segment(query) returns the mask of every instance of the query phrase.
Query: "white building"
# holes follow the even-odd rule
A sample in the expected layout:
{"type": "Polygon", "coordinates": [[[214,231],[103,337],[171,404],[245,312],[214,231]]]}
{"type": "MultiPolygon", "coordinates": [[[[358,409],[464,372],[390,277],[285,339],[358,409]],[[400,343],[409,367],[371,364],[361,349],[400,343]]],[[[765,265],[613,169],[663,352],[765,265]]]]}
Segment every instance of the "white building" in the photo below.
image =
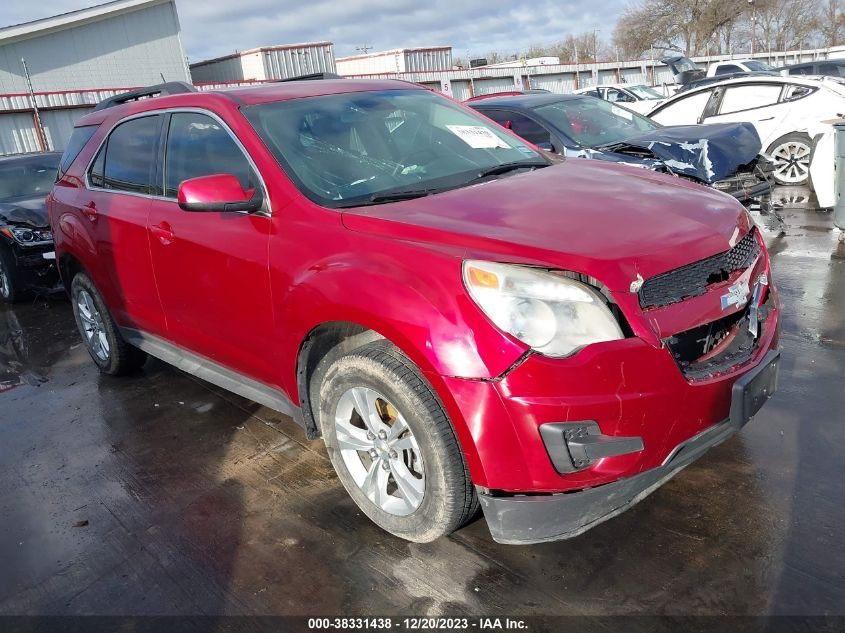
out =
{"type": "Polygon", "coordinates": [[[16,153],[46,149],[61,150],[69,136],[73,123],[101,98],[130,88],[170,81],[191,81],[180,39],[180,27],[174,0],[116,0],[108,3],[26,23],[0,28],[0,154],[16,153]],[[42,122],[42,133],[37,129],[22,59],[26,61],[42,122]]]}
{"type": "Polygon", "coordinates": [[[330,41],[309,43],[271,46],[256,48],[212,59],[191,63],[190,68],[193,81],[198,84],[215,84],[241,82],[277,80],[318,73],[336,73],[333,45],[330,41]]]}
{"type": "Polygon", "coordinates": [[[337,59],[337,72],[344,76],[354,76],[389,73],[422,72],[448,70],[452,68],[452,48],[447,46],[440,47],[414,48],[405,48],[359,55],[337,59]]]}

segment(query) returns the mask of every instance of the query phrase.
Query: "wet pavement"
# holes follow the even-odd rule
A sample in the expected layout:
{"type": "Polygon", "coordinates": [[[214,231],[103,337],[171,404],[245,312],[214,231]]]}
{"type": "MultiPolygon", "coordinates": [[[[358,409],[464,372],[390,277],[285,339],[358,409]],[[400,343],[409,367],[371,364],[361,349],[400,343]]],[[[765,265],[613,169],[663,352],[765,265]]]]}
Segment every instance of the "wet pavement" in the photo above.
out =
{"type": "Polygon", "coordinates": [[[845,460],[845,251],[829,215],[807,208],[805,194],[784,192],[786,237],[772,237],[774,272],[783,300],[783,360],[779,393],[742,432],[713,450],[635,508],[574,540],[533,546],[501,546],[492,541],[483,519],[434,544],[410,544],[380,531],[356,510],[334,475],[320,442],[309,442],[292,420],[151,360],[140,375],[127,378],[100,377],[81,344],[67,301],[41,299],[0,312],[0,614],[453,614],[845,615],[845,460]]]}

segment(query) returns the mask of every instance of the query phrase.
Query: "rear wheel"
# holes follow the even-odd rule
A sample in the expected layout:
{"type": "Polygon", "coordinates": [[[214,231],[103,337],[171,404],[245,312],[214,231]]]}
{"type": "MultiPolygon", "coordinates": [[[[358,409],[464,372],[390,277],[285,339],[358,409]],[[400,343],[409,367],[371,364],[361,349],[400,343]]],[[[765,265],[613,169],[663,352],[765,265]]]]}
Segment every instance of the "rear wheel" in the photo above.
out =
{"type": "Polygon", "coordinates": [[[773,176],[777,183],[783,185],[803,185],[808,183],[812,150],[812,141],[808,135],[800,133],[790,133],[777,140],[769,147],[768,154],[772,157],[775,167],[773,176]]]}
{"type": "Polygon", "coordinates": [[[113,375],[125,375],[138,370],[146,361],[146,354],[128,343],[124,340],[108,311],[102,297],[89,277],[83,273],[79,273],[73,279],[71,286],[71,300],[75,318],[81,335],[90,355],[102,373],[113,375]]]}
{"type": "Polygon", "coordinates": [[[454,531],[474,515],[477,509],[477,499],[453,428],[434,392],[410,360],[386,341],[376,341],[334,360],[326,359],[329,365],[316,373],[323,376],[319,391],[319,403],[313,403],[330,458],[341,482],[362,511],[380,527],[397,536],[416,542],[428,542],[454,531]]]}

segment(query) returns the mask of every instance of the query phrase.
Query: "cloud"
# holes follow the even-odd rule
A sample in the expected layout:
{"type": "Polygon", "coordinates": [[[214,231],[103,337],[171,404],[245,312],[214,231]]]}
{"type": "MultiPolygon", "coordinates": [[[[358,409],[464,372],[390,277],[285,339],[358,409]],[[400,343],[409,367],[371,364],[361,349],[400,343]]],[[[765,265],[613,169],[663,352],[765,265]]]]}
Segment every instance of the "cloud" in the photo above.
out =
{"type": "MultiPolygon", "coordinates": [[[[411,46],[452,45],[457,57],[481,55],[490,51],[515,52],[532,45],[556,42],[571,34],[601,29],[600,38],[609,40],[617,17],[629,0],[569,0],[565,2],[550,0],[352,0],[236,0],[177,0],[183,43],[190,61],[195,61],[260,46],[325,40],[334,42],[337,56],[356,54],[356,47],[365,45],[381,50],[411,46]]],[[[85,0],[55,0],[49,3],[34,3],[29,0],[4,0],[3,21],[8,25],[90,6],[85,0]]]]}

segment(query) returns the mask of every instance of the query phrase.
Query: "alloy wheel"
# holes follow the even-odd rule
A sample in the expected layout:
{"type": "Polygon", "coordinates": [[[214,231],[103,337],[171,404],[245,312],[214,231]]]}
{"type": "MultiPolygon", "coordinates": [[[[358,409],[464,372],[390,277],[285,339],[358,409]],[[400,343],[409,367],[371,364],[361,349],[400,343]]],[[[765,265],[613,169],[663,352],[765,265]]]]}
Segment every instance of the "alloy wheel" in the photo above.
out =
{"type": "Polygon", "coordinates": [[[406,516],[414,512],[421,504],[425,493],[425,471],[418,443],[401,412],[382,395],[374,390],[364,387],[355,387],[345,392],[338,402],[335,419],[335,427],[339,452],[348,471],[355,482],[371,502],[384,511],[397,516],[406,516]]]}
{"type": "Polygon", "coordinates": [[[97,309],[93,299],[89,292],[81,289],[77,296],[77,305],[79,317],[81,320],[87,344],[95,357],[101,361],[107,361],[109,357],[110,349],[101,314],[97,309]]]}
{"type": "Polygon", "coordinates": [[[800,184],[805,182],[809,175],[811,152],[811,147],[806,143],[799,141],[789,141],[780,145],[771,153],[775,166],[775,174],[779,181],[789,184],[800,184]]]}
{"type": "Polygon", "coordinates": [[[8,299],[11,293],[11,282],[8,271],[4,263],[2,258],[0,258],[0,298],[8,299]]]}

